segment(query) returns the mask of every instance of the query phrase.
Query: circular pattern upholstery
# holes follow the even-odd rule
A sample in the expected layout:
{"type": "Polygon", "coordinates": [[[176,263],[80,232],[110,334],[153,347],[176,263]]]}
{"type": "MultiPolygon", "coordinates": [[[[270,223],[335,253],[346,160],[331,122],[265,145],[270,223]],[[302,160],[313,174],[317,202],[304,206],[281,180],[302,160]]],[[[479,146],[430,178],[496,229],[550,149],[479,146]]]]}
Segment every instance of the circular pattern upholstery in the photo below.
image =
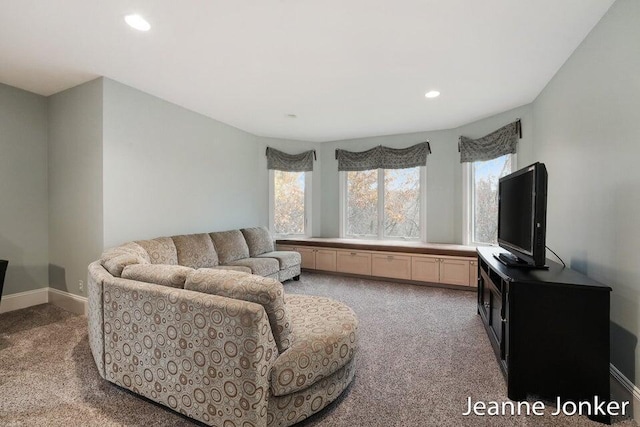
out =
{"type": "Polygon", "coordinates": [[[104,361],[106,378],[114,383],[169,407],[192,418],[214,425],[256,426],[265,423],[267,413],[268,371],[278,354],[265,311],[259,305],[244,301],[114,278],[113,283],[104,283],[104,361]]]}
{"type": "Polygon", "coordinates": [[[357,337],[358,321],[354,311],[344,304],[329,298],[301,295],[286,295],[286,306],[291,320],[293,340],[291,345],[274,363],[271,375],[271,391],[276,396],[283,396],[309,387],[321,379],[331,375],[352,360],[357,349],[357,337]]]}

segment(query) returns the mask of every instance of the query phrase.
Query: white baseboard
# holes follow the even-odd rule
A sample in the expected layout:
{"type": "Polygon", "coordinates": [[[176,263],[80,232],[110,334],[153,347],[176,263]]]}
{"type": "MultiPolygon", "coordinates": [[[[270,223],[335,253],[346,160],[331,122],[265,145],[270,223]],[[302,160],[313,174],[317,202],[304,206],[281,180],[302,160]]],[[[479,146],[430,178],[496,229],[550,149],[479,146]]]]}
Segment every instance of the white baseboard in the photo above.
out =
{"type": "Polygon", "coordinates": [[[48,287],[35,290],[22,292],[3,296],[0,305],[0,313],[8,312],[46,303],[48,302],[48,287]]]}
{"type": "Polygon", "coordinates": [[[612,364],[610,364],[610,373],[612,380],[611,395],[611,399],[618,401],[627,401],[631,402],[632,413],[626,414],[633,417],[636,422],[640,422],[640,389],[630,380],[623,374],[612,364]]]}
{"type": "Polygon", "coordinates": [[[49,287],[48,290],[48,302],[66,310],[78,314],[87,314],[87,298],[49,287]]]}
{"type": "Polygon", "coordinates": [[[8,312],[46,303],[51,303],[68,311],[78,314],[87,314],[87,298],[49,287],[29,291],[3,296],[0,305],[0,313],[8,312]]]}

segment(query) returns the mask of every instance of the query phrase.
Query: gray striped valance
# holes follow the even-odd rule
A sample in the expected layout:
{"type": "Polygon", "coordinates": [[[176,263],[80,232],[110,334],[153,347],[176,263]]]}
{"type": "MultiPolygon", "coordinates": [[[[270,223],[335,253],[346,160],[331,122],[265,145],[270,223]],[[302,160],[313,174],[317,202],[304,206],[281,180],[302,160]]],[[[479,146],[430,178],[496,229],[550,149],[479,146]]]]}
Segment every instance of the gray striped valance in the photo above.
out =
{"type": "Polygon", "coordinates": [[[304,172],[313,170],[313,163],[315,156],[315,150],[311,150],[298,154],[289,154],[267,146],[266,154],[267,158],[267,167],[269,170],[273,169],[282,171],[299,172],[304,171],[304,172]]]}
{"type": "Polygon", "coordinates": [[[426,141],[407,148],[397,149],[386,147],[381,145],[362,152],[355,152],[339,149],[336,150],[336,157],[339,171],[359,171],[377,169],[400,169],[426,165],[427,154],[431,153],[429,142],[426,141]]]}
{"type": "Polygon", "coordinates": [[[506,154],[511,154],[516,153],[516,145],[521,134],[521,121],[517,120],[479,139],[472,139],[464,136],[460,136],[459,144],[460,160],[461,163],[467,162],[482,161],[490,160],[506,154]]]}

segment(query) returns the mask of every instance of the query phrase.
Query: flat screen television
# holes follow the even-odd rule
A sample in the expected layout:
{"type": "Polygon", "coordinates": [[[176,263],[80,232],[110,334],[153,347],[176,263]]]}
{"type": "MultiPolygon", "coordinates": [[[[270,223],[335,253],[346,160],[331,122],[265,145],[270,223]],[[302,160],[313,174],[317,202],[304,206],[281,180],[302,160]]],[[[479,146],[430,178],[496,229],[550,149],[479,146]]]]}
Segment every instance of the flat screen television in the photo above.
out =
{"type": "Polygon", "coordinates": [[[498,190],[499,207],[498,212],[498,245],[510,252],[500,254],[498,259],[506,265],[527,268],[545,268],[546,254],[547,171],[544,163],[535,163],[499,179],[498,190]]]}

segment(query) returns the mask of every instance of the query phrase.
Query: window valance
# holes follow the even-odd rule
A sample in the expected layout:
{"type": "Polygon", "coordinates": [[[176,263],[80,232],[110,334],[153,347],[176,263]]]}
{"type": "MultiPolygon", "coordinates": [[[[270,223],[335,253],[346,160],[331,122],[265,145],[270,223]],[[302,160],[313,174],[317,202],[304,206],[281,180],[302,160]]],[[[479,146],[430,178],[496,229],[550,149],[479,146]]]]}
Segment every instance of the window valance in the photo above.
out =
{"type": "Polygon", "coordinates": [[[464,136],[460,136],[459,145],[460,159],[460,163],[469,162],[490,160],[506,154],[512,154],[516,152],[516,146],[519,138],[521,138],[521,121],[517,120],[479,139],[472,139],[464,136]]]}
{"type": "Polygon", "coordinates": [[[267,146],[266,152],[267,160],[267,168],[276,170],[294,172],[305,172],[313,170],[313,162],[316,157],[316,153],[314,149],[297,154],[289,154],[267,146]]]}
{"type": "Polygon", "coordinates": [[[355,152],[339,149],[336,150],[336,157],[339,171],[359,171],[376,169],[380,168],[387,169],[400,169],[426,165],[427,156],[431,151],[429,142],[427,141],[406,148],[398,149],[387,147],[381,145],[365,151],[359,152],[355,152]]]}

